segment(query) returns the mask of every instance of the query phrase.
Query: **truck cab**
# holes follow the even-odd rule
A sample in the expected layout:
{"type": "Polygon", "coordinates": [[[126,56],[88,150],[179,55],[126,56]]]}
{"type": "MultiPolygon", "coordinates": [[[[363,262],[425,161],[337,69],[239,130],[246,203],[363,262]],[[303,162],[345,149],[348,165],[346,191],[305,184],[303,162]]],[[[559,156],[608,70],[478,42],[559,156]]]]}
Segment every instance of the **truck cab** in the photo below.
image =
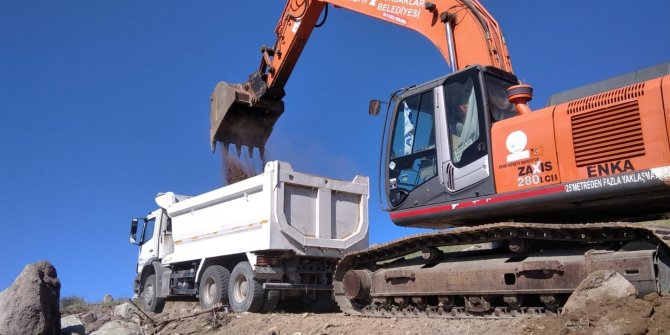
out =
{"type": "Polygon", "coordinates": [[[137,272],[140,273],[144,266],[155,260],[159,261],[174,251],[174,244],[172,238],[170,220],[163,209],[159,209],[152,212],[144,218],[134,218],[131,222],[130,243],[139,246],[139,252],[137,264],[137,272]]]}

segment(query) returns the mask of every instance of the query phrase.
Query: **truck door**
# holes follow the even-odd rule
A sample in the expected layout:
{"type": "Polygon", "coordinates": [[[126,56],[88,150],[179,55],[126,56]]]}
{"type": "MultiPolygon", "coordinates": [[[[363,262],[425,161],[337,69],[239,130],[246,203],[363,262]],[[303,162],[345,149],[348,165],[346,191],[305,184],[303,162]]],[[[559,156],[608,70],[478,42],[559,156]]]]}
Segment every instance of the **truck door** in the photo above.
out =
{"type": "Polygon", "coordinates": [[[140,247],[138,261],[138,272],[140,272],[145,264],[149,261],[157,258],[159,250],[159,240],[158,236],[159,234],[160,224],[156,224],[157,218],[160,223],[160,211],[156,211],[148,216],[145,220],[141,232],[141,236],[139,240],[139,245],[140,247]]]}

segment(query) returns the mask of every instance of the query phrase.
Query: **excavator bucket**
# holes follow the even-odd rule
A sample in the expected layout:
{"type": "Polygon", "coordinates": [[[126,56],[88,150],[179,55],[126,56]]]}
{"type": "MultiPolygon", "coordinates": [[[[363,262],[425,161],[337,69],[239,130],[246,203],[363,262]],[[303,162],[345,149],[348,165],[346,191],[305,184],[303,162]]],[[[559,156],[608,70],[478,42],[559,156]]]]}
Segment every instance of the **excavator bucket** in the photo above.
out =
{"type": "Polygon", "coordinates": [[[210,115],[211,123],[210,136],[212,151],[215,151],[217,142],[222,142],[226,151],[230,143],[234,144],[237,148],[238,156],[242,146],[247,146],[251,157],[254,148],[258,148],[262,157],[264,153],[265,145],[272,131],[274,124],[282,113],[284,108],[283,101],[279,100],[273,101],[253,101],[251,94],[245,90],[243,84],[231,84],[224,82],[219,82],[211,96],[211,106],[210,115]]]}

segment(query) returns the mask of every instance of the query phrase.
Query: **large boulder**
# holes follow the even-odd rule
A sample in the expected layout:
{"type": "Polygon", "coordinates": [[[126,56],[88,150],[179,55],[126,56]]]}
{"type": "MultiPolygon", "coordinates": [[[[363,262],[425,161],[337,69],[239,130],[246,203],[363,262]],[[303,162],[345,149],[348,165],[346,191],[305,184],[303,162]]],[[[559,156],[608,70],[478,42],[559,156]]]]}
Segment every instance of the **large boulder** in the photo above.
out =
{"type": "Polygon", "coordinates": [[[136,308],[129,303],[123,303],[125,304],[118,305],[114,308],[113,315],[124,319],[128,319],[132,318],[135,314],[136,310],[136,308]]]}
{"type": "Polygon", "coordinates": [[[563,314],[574,313],[578,313],[587,309],[590,304],[602,302],[608,299],[614,298],[637,297],[637,292],[634,286],[625,278],[616,271],[608,270],[600,270],[592,273],[585,279],[580,284],[569,298],[563,308],[563,314]]]}
{"type": "Polygon", "coordinates": [[[61,285],[55,268],[48,261],[41,261],[26,266],[10,287],[0,293],[0,334],[7,335],[39,334],[45,335],[60,334],[60,314],[59,309],[60,289],[61,285]]]}
{"type": "Polygon", "coordinates": [[[94,311],[91,311],[81,316],[81,321],[82,321],[87,324],[90,324],[95,322],[99,319],[94,311]]]}
{"type": "Polygon", "coordinates": [[[78,316],[73,314],[74,315],[69,315],[65,317],[61,318],[61,328],[60,335],[86,335],[84,323],[82,321],[78,316]]]}
{"type": "Polygon", "coordinates": [[[142,335],[143,331],[139,325],[134,323],[120,320],[114,320],[104,324],[101,328],[93,332],[89,335],[142,335]]]}

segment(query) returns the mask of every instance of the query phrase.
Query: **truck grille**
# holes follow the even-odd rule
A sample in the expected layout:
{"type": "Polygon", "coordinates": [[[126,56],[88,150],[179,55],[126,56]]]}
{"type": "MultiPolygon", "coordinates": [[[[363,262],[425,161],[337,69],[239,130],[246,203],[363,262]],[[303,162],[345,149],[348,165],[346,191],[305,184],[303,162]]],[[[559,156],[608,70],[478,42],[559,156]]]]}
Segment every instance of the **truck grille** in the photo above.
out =
{"type": "Polygon", "coordinates": [[[602,94],[602,98],[598,99],[599,96],[583,99],[587,101],[581,103],[575,102],[574,111],[569,107],[568,113],[572,114],[584,110],[609,104],[607,107],[592,110],[572,116],[571,120],[575,157],[577,168],[607,162],[621,160],[644,155],[645,151],[638,104],[637,100],[614,104],[610,103],[640,96],[627,91],[628,87],[618,90],[602,94]],[[614,96],[612,92],[622,91],[620,96],[614,96]]]}

